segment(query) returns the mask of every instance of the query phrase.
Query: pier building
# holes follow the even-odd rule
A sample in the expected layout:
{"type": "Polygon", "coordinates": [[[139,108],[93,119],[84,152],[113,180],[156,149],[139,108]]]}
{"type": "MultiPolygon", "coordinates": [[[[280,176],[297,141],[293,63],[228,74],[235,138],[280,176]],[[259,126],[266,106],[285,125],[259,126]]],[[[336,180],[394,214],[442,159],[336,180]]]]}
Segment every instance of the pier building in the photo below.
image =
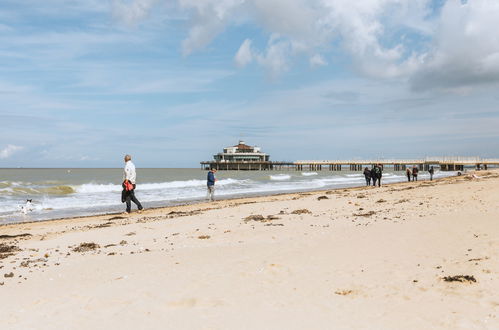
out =
{"type": "Polygon", "coordinates": [[[219,170],[267,170],[272,169],[272,162],[270,162],[270,155],[262,152],[260,147],[247,145],[244,141],[240,140],[238,144],[233,146],[225,147],[222,152],[218,153],[213,156],[214,160],[210,161],[201,162],[202,167],[207,169],[212,168],[219,170]]]}

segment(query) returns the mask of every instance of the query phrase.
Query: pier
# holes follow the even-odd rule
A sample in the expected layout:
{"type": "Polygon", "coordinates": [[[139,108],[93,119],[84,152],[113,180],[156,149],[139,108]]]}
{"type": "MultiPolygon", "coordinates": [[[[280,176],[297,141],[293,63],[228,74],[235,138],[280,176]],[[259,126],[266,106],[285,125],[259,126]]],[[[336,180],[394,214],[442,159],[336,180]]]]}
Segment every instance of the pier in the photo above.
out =
{"type": "Polygon", "coordinates": [[[205,161],[200,163],[202,169],[233,170],[285,170],[308,171],[321,171],[325,170],[332,171],[339,171],[347,169],[351,171],[362,171],[366,166],[370,167],[375,164],[379,164],[383,167],[391,167],[395,171],[404,171],[408,168],[415,166],[422,171],[427,171],[432,166],[439,168],[443,171],[463,171],[465,167],[471,167],[479,169],[486,169],[490,166],[499,166],[499,159],[488,159],[477,157],[427,157],[422,159],[380,159],[358,160],[309,160],[287,161],[225,161],[221,160],[205,161]]]}

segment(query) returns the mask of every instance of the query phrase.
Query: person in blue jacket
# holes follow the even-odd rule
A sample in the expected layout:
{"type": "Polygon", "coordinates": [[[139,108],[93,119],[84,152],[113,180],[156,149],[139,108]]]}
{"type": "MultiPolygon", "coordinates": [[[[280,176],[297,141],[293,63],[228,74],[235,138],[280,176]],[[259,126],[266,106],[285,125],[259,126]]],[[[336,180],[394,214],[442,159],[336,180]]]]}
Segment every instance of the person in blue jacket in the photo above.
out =
{"type": "Polygon", "coordinates": [[[210,169],[207,176],[207,184],[208,194],[208,198],[210,201],[214,201],[215,183],[217,180],[215,176],[215,174],[217,170],[215,169],[210,169]]]}

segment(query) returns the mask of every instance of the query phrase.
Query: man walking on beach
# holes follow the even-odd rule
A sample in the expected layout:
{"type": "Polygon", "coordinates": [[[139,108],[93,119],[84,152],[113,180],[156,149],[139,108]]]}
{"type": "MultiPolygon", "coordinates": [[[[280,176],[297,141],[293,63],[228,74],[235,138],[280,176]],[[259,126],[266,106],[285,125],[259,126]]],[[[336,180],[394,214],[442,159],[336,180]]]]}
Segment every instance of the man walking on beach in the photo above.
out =
{"type": "Polygon", "coordinates": [[[214,201],[215,183],[217,180],[215,177],[216,169],[210,169],[207,176],[207,184],[208,194],[208,198],[210,201],[214,201]]]}
{"type": "Polygon", "coordinates": [[[428,172],[429,172],[430,176],[430,180],[432,181],[434,172],[434,168],[435,167],[431,166],[428,172]]]}
{"type": "Polygon", "coordinates": [[[127,214],[131,212],[131,201],[133,201],[137,206],[140,212],[143,208],[141,204],[135,196],[134,191],[136,187],[136,169],[134,164],[132,163],[130,155],[126,155],[124,158],[125,163],[122,187],[123,187],[122,196],[122,203],[126,203],[126,212],[127,214]]]}
{"type": "Polygon", "coordinates": [[[376,182],[378,183],[378,187],[380,187],[381,186],[382,170],[381,164],[377,164],[373,167],[372,171],[373,175],[373,186],[376,186],[376,182]]]}

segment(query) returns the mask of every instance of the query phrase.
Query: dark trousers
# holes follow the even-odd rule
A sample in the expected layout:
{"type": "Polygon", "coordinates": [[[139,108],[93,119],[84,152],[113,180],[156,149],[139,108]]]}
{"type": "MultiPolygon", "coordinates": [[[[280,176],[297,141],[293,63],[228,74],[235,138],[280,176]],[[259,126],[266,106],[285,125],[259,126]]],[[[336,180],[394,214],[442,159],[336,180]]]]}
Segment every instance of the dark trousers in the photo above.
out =
{"type": "Polygon", "coordinates": [[[137,199],[135,196],[134,191],[136,186],[134,183],[133,186],[134,190],[126,191],[124,184],[123,183],[122,199],[122,203],[126,203],[126,212],[129,213],[131,212],[131,202],[133,201],[137,206],[139,210],[142,210],[143,208],[141,204],[137,199]]]}
{"type": "Polygon", "coordinates": [[[377,177],[375,180],[374,187],[376,184],[376,180],[378,184],[378,187],[381,187],[381,177],[377,177]]]}
{"type": "Polygon", "coordinates": [[[371,181],[371,177],[367,177],[367,175],[365,178],[366,182],[366,186],[370,186],[371,181]]]}
{"type": "Polygon", "coordinates": [[[413,181],[418,181],[417,176],[417,174],[414,175],[413,173],[413,181]]]}
{"type": "Polygon", "coordinates": [[[408,182],[412,181],[411,180],[411,175],[409,174],[407,174],[408,182]]]}
{"type": "Polygon", "coordinates": [[[377,178],[376,177],[372,177],[373,186],[376,186],[377,178]]]}

